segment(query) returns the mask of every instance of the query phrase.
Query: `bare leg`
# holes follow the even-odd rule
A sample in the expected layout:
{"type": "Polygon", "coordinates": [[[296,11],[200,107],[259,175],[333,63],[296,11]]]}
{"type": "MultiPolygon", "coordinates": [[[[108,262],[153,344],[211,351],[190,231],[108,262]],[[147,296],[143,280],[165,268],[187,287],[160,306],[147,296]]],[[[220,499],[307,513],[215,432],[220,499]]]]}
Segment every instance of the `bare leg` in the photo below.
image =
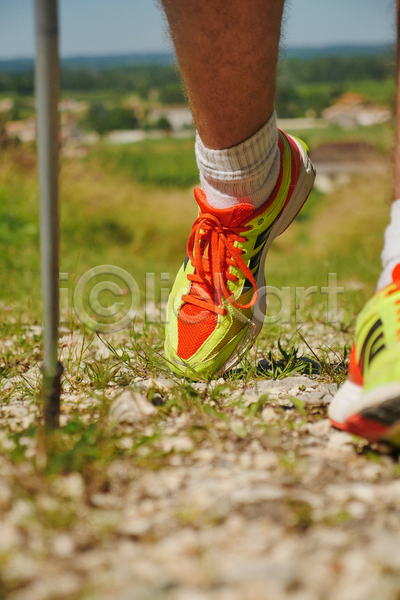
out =
{"type": "Polygon", "coordinates": [[[231,147],[248,138],[263,126],[273,112],[278,51],[284,0],[163,0],[164,6],[189,99],[197,130],[204,144],[210,149],[222,149],[231,147]]]}

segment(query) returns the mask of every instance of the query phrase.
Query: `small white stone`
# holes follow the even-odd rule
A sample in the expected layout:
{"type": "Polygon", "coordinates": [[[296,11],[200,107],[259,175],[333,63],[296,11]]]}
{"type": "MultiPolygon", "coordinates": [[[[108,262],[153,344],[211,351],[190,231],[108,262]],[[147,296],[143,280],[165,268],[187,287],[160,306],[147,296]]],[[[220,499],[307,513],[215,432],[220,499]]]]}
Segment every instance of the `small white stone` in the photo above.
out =
{"type": "Polygon", "coordinates": [[[314,405],[318,406],[328,404],[331,400],[331,396],[314,390],[315,391],[304,393],[298,395],[299,399],[303,401],[305,405],[309,405],[313,406],[314,405]]]}
{"type": "Polygon", "coordinates": [[[13,502],[12,508],[8,515],[10,523],[18,525],[26,523],[30,519],[32,518],[33,512],[33,507],[30,501],[19,499],[13,502]]]}
{"type": "Polygon", "coordinates": [[[169,452],[173,451],[180,452],[188,452],[192,451],[194,446],[192,441],[189,437],[185,436],[175,436],[177,437],[166,438],[162,440],[162,447],[165,452],[169,452]]]}
{"type": "Polygon", "coordinates": [[[10,404],[10,405],[2,407],[3,412],[9,417],[11,417],[21,421],[23,418],[29,415],[29,411],[27,407],[21,404],[10,404]]]}
{"type": "Polygon", "coordinates": [[[359,501],[351,501],[353,502],[349,502],[346,506],[346,509],[354,519],[361,519],[365,517],[367,510],[366,505],[363,503],[359,501]]]}
{"type": "Polygon", "coordinates": [[[96,353],[96,359],[99,360],[106,360],[110,357],[111,353],[110,351],[105,345],[101,344],[97,350],[96,353]]]}
{"type": "Polygon", "coordinates": [[[307,429],[310,434],[315,436],[318,437],[322,437],[326,435],[330,430],[331,428],[331,424],[329,420],[330,419],[322,419],[324,420],[317,421],[313,423],[308,423],[307,429]]]}
{"type": "Polygon", "coordinates": [[[79,500],[83,497],[85,488],[83,479],[81,475],[75,472],[58,478],[54,483],[54,491],[62,496],[62,497],[77,500],[79,500]]]}
{"type": "Polygon", "coordinates": [[[349,433],[341,431],[334,431],[329,434],[328,446],[334,448],[344,448],[347,446],[353,445],[353,438],[349,433]]]}
{"type": "Polygon", "coordinates": [[[165,378],[156,378],[154,381],[155,386],[159,391],[163,393],[167,393],[172,390],[174,386],[174,382],[172,380],[165,378]]]}
{"type": "MultiPolygon", "coordinates": [[[[7,567],[2,575],[5,581],[8,582],[14,583],[18,582],[19,586],[22,583],[27,583],[31,581],[36,577],[39,570],[39,563],[31,557],[24,553],[20,552],[12,554],[7,563],[7,567]]],[[[27,588],[25,587],[12,595],[19,600],[30,600],[32,596],[30,596],[28,591],[31,586],[27,588]]],[[[34,600],[41,597],[33,596],[34,600]]],[[[47,596],[41,596],[42,598],[47,596]]]]}
{"type": "Polygon", "coordinates": [[[128,389],[115,399],[110,410],[110,421],[121,423],[132,423],[139,422],[157,413],[157,409],[140,394],[129,389],[128,389]]]}
{"type": "Polygon", "coordinates": [[[150,529],[152,524],[150,519],[143,517],[130,517],[132,518],[127,518],[119,525],[118,530],[121,534],[136,537],[140,537],[146,534],[150,529]]]}
{"type": "Polygon", "coordinates": [[[90,498],[93,505],[107,510],[117,509],[121,504],[121,499],[118,497],[109,493],[93,493],[90,498]]]}
{"type": "Polygon", "coordinates": [[[65,427],[68,423],[70,420],[70,419],[69,415],[65,414],[61,414],[59,417],[59,424],[61,428],[65,427]]]}
{"type": "Polygon", "coordinates": [[[398,550],[398,532],[382,532],[379,538],[373,543],[372,556],[387,569],[389,568],[394,571],[398,571],[400,567],[400,556],[398,550]]]}
{"type": "Polygon", "coordinates": [[[282,498],[284,494],[282,490],[275,486],[263,485],[265,486],[259,486],[252,488],[248,488],[238,489],[233,492],[232,497],[233,502],[237,504],[250,504],[259,503],[265,501],[277,500],[282,498]]]}
{"type": "Polygon", "coordinates": [[[216,458],[216,454],[213,450],[209,449],[201,449],[196,452],[195,459],[202,461],[206,463],[210,463],[216,458]]]}
{"type": "Polygon", "coordinates": [[[252,454],[248,452],[242,451],[239,455],[239,464],[244,468],[247,470],[251,468],[253,463],[252,456],[252,454]]]}
{"type": "Polygon", "coordinates": [[[274,423],[278,421],[279,419],[278,415],[276,413],[272,407],[268,406],[262,410],[261,416],[264,422],[267,423],[274,423]]]}
{"type": "Polygon", "coordinates": [[[369,481],[375,481],[379,476],[382,472],[382,466],[381,464],[373,463],[368,463],[362,470],[362,476],[364,480],[369,481]]]}
{"type": "Polygon", "coordinates": [[[21,536],[17,529],[10,524],[6,523],[0,523],[0,552],[3,554],[10,550],[19,544],[22,540],[21,536]]]}
{"type": "Polygon", "coordinates": [[[73,555],[75,548],[75,544],[73,539],[71,535],[65,533],[61,533],[53,537],[52,544],[52,549],[55,555],[61,558],[69,557],[73,555]]]}
{"type": "Polygon", "coordinates": [[[336,384],[321,384],[319,385],[319,389],[322,393],[326,394],[330,394],[332,396],[334,396],[336,394],[338,387],[336,384]]]}
{"type": "MultiPolygon", "coordinates": [[[[254,403],[258,402],[259,397],[255,394],[250,394],[246,393],[248,394],[244,394],[242,398],[245,406],[247,407],[254,403]]],[[[231,396],[231,399],[233,399],[233,393],[231,396]]]]}
{"type": "Polygon", "coordinates": [[[31,327],[30,325],[30,330],[34,335],[39,336],[41,335],[42,331],[42,326],[38,325],[32,325],[31,327]]]}
{"type": "Polygon", "coordinates": [[[270,451],[265,451],[261,453],[254,456],[254,465],[256,469],[262,469],[260,470],[275,468],[278,464],[278,457],[274,452],[270,451]]]}
{"type": "Polygon", "coordinates": [[[351,486],[351,490],[352,494],[357,500],[368,503],[372,503],[376,498],[377,492],[376,487],[371,484],[365,483],[356,483],[351,486]]]}
{"type": "Polygon", "coordinates": [[[132,438],[127,436],[122,438],[117,442],[118,447],[122,449],[128,449],[128,450],[132,448],[134,443],[132,438]]]}

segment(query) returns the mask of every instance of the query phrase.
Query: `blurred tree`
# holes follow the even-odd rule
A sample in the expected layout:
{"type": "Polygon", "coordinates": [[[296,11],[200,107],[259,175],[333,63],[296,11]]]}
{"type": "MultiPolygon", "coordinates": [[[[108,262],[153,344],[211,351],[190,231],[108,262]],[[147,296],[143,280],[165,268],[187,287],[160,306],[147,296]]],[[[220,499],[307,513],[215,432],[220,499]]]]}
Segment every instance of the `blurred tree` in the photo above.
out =
{"type": "Polygon", "coordinates": [[[158,120],[155,125],[155,128],[158,129],[168,132],[172,131],[172,127],[171,123],[167,117],[163,115],[158,120]]]}
{"type": "Polygon", "coordinates": [[[122,107],[116,107],[109,111],[108,116],[108,121],[107,121],[109,130],[137,129],[139,125],[139,121],[133,109],[126,108],[122,107]]]}
{"type": "Polygon", "coordinates": [[[91,104],[88,110],[84,124],[88,124],[89,128],[94,130],[101,134],[105,133],[108,129],[108,111],[103,104],[95,103],[91,104]]]}
{"type": "Polygon", "coordinates": [[[109,110],[102,104],[98,103],[90,104],[86,117],[83,122],[83,125],[90,129],[94,130],[101,134],[114,130],[135,129],[139,127],[139,121],[135,113],[132,109],[121,107],[116,107],[109,110]]]}
{"type": "Polygon", "coordinates": [[[183,91],[180,82],[176,82],[172,83],[169,83],[162,87],[160,87],[160,91],[159,95],[160,101],[164,104],[186,104],[187,102],[183,91]]]}

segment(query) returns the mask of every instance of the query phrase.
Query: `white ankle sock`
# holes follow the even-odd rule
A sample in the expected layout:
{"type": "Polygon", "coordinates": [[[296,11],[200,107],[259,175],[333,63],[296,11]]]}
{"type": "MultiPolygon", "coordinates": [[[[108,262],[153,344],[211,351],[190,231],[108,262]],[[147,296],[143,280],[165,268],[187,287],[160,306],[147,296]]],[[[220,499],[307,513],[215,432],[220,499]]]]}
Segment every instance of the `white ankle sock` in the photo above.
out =
{"type": "Polygon", "coordinates": [[[210,149],[205,146],[197,133],[195,148],[201,183],[209,204],[219,209],[226,208],[245,202],[251,204],[257,209],[269,198],[278,180],[280,169],[280,154],[278,146],[278,137],[275,110],[267,123],[253,135],[249,138],[235,146],[226,149],[218,150],[210,149]]]}
{"type": "Polygon", "coordinates": [[[392,282],[392,272],[395,266],[400,263],[400,199],[398,199],[391,205],[391,221],[385,230],[384,239],[384,247],[381,255],[383,270],[377,285],[377,291],[381,290],[392,282]]]}

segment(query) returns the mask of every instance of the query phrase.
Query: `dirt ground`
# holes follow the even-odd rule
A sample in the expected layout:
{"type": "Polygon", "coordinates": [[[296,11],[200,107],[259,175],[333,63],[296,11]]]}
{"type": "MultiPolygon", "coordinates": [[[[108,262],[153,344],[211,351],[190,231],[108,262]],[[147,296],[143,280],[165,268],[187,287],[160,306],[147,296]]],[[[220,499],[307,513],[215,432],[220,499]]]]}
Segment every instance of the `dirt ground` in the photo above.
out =
{"type": "MultiPolygon", "coordinates": [[[[95,337],[83,354],[80,334],[64,333],[61,342],[65,373],[60,431],[46,463],[38,421],[40,406],[31,391],[39,383],[37,367],[1,383],[8,398],[1,406],[0,461],[0,598],[15,600],[85,599],[150,600],[398,600],[400,596],[400,555],[397,548],[400,530],[400,487],[398,458],[384,445],[374,445],[331,428],[325,411],[337,387],[327,373],[300,375],[294,369],[274,380],[266,376],[221,379],[208,384],[179,381],[160,372],[139,374],[144,356],[140,348],[127,350],[127,340],[122,338],[111,348],[95,337]],[[114,376],[104,380],[102,389],[92,387],[95,380],[87,369],[79,380],[76,355],[88,364],[114,366],[114,376]],[[138,374],[127,386],[122,381],[129,373],[128,358],[138,374]]],[[[316,333],[327,341],[350,342],[351,335],[331,328],[316,333]]],[[[5,340],[15,352],[16,340],[5,340]]]]}

